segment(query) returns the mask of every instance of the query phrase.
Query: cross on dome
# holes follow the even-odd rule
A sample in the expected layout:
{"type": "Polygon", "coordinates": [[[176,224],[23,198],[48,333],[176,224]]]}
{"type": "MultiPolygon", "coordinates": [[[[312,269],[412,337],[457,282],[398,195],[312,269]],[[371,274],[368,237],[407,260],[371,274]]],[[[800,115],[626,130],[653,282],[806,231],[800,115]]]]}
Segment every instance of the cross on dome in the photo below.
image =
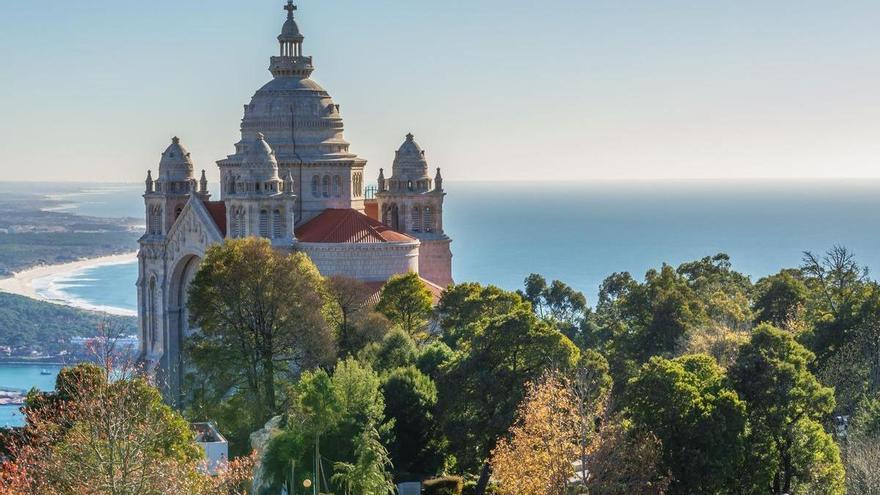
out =
{"type": "Polygon", "coordinates": [[[288,19],[292,19],[293,17],[293,12],[298,10],[298,8],[293,2],[293,0],[288,0],[288,1],[287,5],[283,8],[288,12],[288,19]]]}

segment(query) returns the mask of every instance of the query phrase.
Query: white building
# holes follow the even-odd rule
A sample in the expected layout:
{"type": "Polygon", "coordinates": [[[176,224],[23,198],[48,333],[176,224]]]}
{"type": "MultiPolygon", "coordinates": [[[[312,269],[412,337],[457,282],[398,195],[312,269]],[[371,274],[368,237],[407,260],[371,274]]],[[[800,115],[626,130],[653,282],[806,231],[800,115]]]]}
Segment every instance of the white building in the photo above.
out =
{"type": "Polygon", "coordinates": [[[314,70],[312,57],[303,55],[303,37],[294,18],[295,5],[288,1],[287,17],[279,37],[279,56],[272,56],[269,69],[274,78],[258,90],[244,110],[240,139],[233,154],[217,162],[221,175],[220,200],[212,201],[204,171],[197,180],[191,155],[176,136],[162,155],[157,178],[148,171],[145,194],[147,231],[140,241],[138,286],[141,357],[167,384],[169,397],[175,402],[180,399],[183,340],[189,335],[186,290],[208,246],[226,239],[257,236],[269,239],[276,248],[306,252],[324,275],[341,275],[364,280],[378,291],[391,275],[417,271],[436,293],[452,282],[450,240],[444,233],[442,217],[444,194],[439,168],[431,179],[425,154],[410,133],[397,153],[389,180],[380,170],[377,198],[367,198],[364,176],[366,161],[350,151],[339,109],[325,89],[309,78],[314,70]]]}

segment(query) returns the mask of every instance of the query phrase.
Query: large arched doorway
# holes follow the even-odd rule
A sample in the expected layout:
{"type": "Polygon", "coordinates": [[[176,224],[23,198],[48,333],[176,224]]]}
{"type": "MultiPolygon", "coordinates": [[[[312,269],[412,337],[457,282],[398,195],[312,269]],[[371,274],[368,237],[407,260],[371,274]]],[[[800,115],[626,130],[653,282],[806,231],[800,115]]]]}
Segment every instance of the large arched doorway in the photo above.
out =
{"type": "Polygon", "coordinates": [[[196,330],[189,326],[188,295],[188,289],[198,269],[201,258],[195,255],[189,255],[180,259],[175,265],[171,273],[168,298],[168,332],[166,340],[168,344],[165,355],[167,360],[167,386],[169,403],[181,408],[183,404],[183,382],[187,367],[184,361],[183,351],[186,338],[196,330]]]}

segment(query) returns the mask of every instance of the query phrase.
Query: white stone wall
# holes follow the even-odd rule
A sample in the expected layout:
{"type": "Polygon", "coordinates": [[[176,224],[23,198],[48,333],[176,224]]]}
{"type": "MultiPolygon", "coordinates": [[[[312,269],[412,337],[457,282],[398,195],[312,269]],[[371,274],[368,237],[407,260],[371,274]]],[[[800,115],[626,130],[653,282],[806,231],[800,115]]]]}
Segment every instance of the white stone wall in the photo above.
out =
{"type": "Polygon", "coordinates": [[[419,241],[412,242],[348,244],[350,243],[298,243],[296,249],[308,255],[324,276],[343,276],[368,281],[385,281],[393,275],[419,271],[419,241]]]}

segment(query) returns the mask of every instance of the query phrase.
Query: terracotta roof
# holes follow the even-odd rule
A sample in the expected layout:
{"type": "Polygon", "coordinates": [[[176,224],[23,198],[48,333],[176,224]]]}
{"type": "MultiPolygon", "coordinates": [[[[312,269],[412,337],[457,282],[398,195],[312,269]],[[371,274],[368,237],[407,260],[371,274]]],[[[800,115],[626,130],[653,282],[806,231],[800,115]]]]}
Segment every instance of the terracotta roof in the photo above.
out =
{"type": "Polygon", "coordinates": [[[411,242],[415,239],[395,231],[386,225],[363,214],[353,209],[328,209],[295,230],[297,241],[308,243],[374,243],[397,242],[411,242]]]}
{"type": "Polygon", "coordinates": [[[227,233],[226,217],[226,204],[222,201],[207,201],[203,203],[205,207],[223,236],[225,237],[227,233]]]}

